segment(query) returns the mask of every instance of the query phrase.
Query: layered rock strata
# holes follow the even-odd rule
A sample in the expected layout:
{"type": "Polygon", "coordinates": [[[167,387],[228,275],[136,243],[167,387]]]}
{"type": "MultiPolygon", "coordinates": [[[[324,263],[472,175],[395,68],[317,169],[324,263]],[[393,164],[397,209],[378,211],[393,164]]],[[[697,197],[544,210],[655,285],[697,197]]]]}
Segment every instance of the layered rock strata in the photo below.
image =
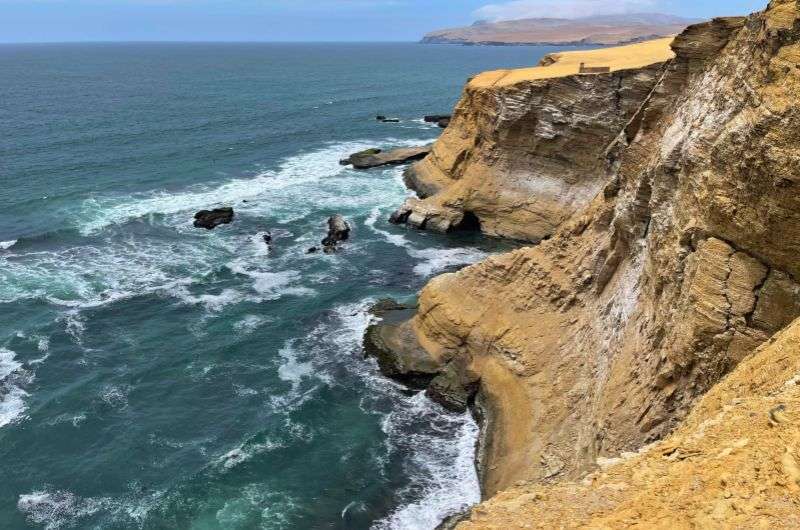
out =
{"type": "MultiPolygon", "coordinates": [[[[685,499],[701,523],[704,517],[738,517],[743,509],[754,522],[760,500],[779,485],[781,497],[768,503],[780,515],[797,509],[798,428],[792,407],[796,392],[779,393],[797,361],[797,325],[778,338],[781,353],[757,354],[734,374],[735,391],[723,386],[704,400],[672,440],[681,440],[674,451],[647,454],[609,474],[591,475],[588,483],[576,482],[603,462],[640,449],[671,434],[704,395],[750,354],[800,314],[800,8],[795,0],[773,0],[766,11],[747,18],[725,18],[690,27],[671,44],[675,54],[616,138],[606,145],[598,193],[574,214],[546,241],[434,279],[421,294],[417,314],[406,324],[417,344],[442,365],[457,362],[478,376],[489,433],[481,448],[481,477],[486,498],[522,482],[529,484],[474,510],[464,528],[516,528],[542,521],[565,527],[615,528],[641,517],[649,501],[665,514],[681,512],[665,498],[685,499]],[[703,490],[704,481],[679,480],[677,475],[694,471],[711,480],[722,467],[711,456],[725,463],[750,462],[742,482],[722,476],[712,490],[703,490]],[[756,430],[745,444],[735,433],[769,412],[789,417],[772,438],[756,430]],[[735,506],[725,500],[694,509],[724,488],[732,494],[757,487],[760,475],[770,484],[735,506]],[[724,417],[719,395],[737,397],[754,401],[724,417]]],[[[482,229],[517,237],[527,224],[541,228],[544,215],[521,219],[513,209],[498,217],[479,215],[482,229]]],[[[460,139],[461,166],[481,152],[492,127],[460,139]]],[[[687,519],[655,519],[648,520],[656,527],[691,527],[687,519]]],[[[469,111],[461,107],[446,135],[463,128],[456,125],[469,111]]],[[[592,76],[586,82],[605,83],[603,76],[592,76]]]]}
{"type": "MultiPolygon", "coordinates": [[[[404,180],[421,197],[410,199],[392,217],[392,221],[441,232],[463,228],[465,217],[467,226],[492,235],[535,241],[553,234],[559,225],[588,203],[603,187],[606,181],[604,151],[639,108],[661,78],[672,55],[668,40],[604,51],[597,61],[611,61],[620,56],[620,70],[600,75],[562,75],[556,63],[571,54],[557,55],[550,66],[527,70],[487,72],[469,81],[447,129],[435,144],[430,155],[406,171],[404,180]]],[[[596,52],[585,52],[581,57],[593,57],[596,52]]]]}
{"type": "Polygon", "coordinates": [[[499,494],[449,526],[462,530],[510,530],[528,528],[590,528],[723,529],[800,528],[800,355],[800,325],[798,321],[748,358],[728,377],[704,396],[678,430],[663,441],[613,459],[601,460],[598,470],[580,480],[553,484],[529,483],[519,485],[499,494]]]}

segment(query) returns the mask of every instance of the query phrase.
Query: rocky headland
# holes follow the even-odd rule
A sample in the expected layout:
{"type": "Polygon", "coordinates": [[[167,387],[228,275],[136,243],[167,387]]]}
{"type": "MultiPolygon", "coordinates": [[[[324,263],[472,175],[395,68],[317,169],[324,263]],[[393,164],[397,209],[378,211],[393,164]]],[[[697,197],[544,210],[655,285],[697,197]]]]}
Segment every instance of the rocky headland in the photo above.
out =
{"type": "Polygon", "coordinates": [[[470,26],[434,31],[424,36],[421,42],[431,44],[493,45],[497,46],[520,45],[577,45],[582,44],[605,45],[617,45],[630,43],[678,34],[690,24],[700,21],[662,14],[643,13],[582,17],[569,19],[555,18],[532,18],[494,22],[479,21],[470,26]]]}
{"type": "Polygon", "coordinates": [[[394,221],[448,232],[469,219],[471,228],[494,234],[538,243],[434,279],[421,292],[417,309],[369,330],[367,343],[396,367],[404,364],[408,351],[425,366],[428,393],[455,395],[453,411],[473,404],[483,422],[477,459],[485,502],[447,524],[462,529],[557,528],[796,528],[800,519],[800,330],[800,220],[800,6],[796,0],[773,0],[765,11],[748,17],[722,18],[690,27],[669,43],[668,55],[595,75],[545,73],[559,58],[551,58],[538,70],[486,73],[470,81],[448,127],[429,156],[407,173],[407,182],[423,197],[406,203],[393,217],[394,221]]]}
{"type": "Polygon", "coordinates": [[[606,184],[604,152],[649,96],[664,75],[668,63],[674,56],[670,46],[671,38],[626,47],[557,54],[544,58],[547,65],[536,68],[487,72],[477,76],[468,83],[449,125],[424,161],[409,168],[405,174],[406,184],[420,196],[405,203],[394,216],[396,222],[407,222],[417,228],[446,232],[462,226],[465,218],[488,234],[536,242],[549,236],[569,217],[589,203],[606,184]],[[577,75],[580,62],[613,67],[610,75],[594,76],[577,75]]]}

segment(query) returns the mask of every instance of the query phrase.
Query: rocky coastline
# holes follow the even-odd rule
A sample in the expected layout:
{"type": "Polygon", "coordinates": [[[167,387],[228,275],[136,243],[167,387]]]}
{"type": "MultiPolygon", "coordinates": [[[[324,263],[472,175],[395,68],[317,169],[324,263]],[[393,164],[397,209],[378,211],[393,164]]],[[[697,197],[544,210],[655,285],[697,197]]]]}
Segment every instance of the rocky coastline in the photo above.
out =
{"type": "Polygon", "coordinates": [[[486,234],[529,241],[532,245],[433,279],[420,294],[417,308],[385,306],[365,337],[365,349],[391,378],[404,381],[455,411],[472,410],[482,427],[476,458],[484,503],[441,524],[462,530],[522,528],[531,521],[545,528],[619,527],[625,520],[643,526],[755,527],[765,512],[782,527],[796,527],[800,497],[800,363],[800,212],[798,161],[800,138],[800,7],[795,0],[773,0],[765,11],[746,17],[721,18],[691,26],[671,42],[672,57],[604,74],[541,77],[541,72],[490,72],[469,83],[449,125],[428,156],[407,171],[406,182],[419,193],[391,216],[394,223],[446,233],[468,226],[486,234]],[[692,476],[704,477],[701,490],[691,489],[692,476]],[[726,466],[739,471],[739,479],[726,474],[726,466]]]}

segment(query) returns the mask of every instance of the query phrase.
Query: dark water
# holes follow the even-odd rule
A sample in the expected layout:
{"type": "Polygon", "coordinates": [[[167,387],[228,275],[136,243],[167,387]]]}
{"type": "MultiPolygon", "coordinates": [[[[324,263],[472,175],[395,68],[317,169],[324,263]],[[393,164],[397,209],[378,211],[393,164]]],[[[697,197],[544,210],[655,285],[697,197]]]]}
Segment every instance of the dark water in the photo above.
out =
{"type": "Polygon", "coordinates": [[[1,528],[199,529],[431,528],[444,516],[480,498],[471,456],[477,429],[468,416],[452,416],[378,376],[374,364],[362,360],[360,344],[370,302],[386,296],[408,299],[432,276],[499,250],[498,243],[474,237],[449,238],[392,227],[385,218],[407,196],[397,168],[358,173],[337,165],[340,156],[365,147],[420,144],[434,139],[441,131],[418,121],[423,114],[450,111],[467,76],[486,69],[536,64],[546,48],[474,48],[404,44],[322,45],[190,44],[0,45],[0,478],[1,528]],[[339,211],[354,224],[353,241],[337,255],[305,255],[324,235],[324,219],[339,211]],[[236,222],[210,233],[190,227],[195,210],[218,205],[235,206],[236,222]],[[401,124],[377,124],[375,113],[400,117],[401,124]],[[270,229],[276,241],[270,252],[260,239],[270,229]]]}

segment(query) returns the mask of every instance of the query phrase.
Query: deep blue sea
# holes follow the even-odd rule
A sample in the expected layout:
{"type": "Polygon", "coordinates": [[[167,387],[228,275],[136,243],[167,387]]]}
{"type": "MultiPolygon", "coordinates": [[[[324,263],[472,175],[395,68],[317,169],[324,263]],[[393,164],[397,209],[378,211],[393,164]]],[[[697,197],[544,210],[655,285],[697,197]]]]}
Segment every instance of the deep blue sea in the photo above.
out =
{"type": "Polygon", "coordinates": [[[65,44],[0,46],[0,528],[5,529],[431,529],[444,517],[480,499],[472,453],[478,429],[469,415],[452,415],[380,376],[374,362],[364,360],[360,346],[370,303],[385,296],[410,301],[428,279],[508,247],[480,236],[447,237],[388,225],[388,214],[407,197],[399,167],[360,172],[338,165],[340,157],[363,148],[422,144],[435,139],[442,131],[421,121],[423,114],[450,112],[467,77],[487,69],[534,65],[549,48],[428,46],[411,44],[65,44]],[[341,212],[353,225],[352,240],[337,255],[305,254],[325,236],[327,216],[341,212]],[[235,207],[236,222],[209,232],[191,227],[196,210],[223,205],[235,207]],[[402,119],[395,125],[375,122],[377,113],[402,119]],[[261,240],[267,230],[275,237],[271,251],[261,240]]]}

